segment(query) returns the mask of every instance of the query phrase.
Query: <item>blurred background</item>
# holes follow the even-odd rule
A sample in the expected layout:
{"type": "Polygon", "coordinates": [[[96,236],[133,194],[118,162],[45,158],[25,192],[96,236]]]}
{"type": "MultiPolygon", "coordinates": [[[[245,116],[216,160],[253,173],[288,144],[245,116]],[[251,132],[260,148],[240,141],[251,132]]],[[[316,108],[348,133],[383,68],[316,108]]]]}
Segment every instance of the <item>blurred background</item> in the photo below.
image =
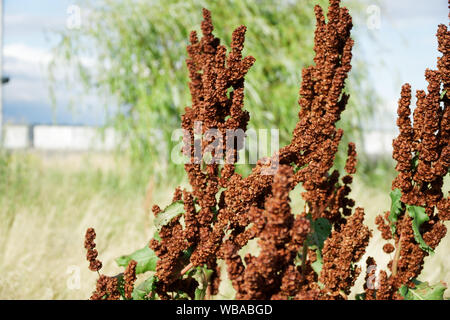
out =
{"type": "MultiPolygon", "coordinates": [[[[327,8],[326,0],[224,0],[220,1],[130,0],[3,0],[1,7],[1,66],[2,79],[0,109],[0,299],[87,299],[94,288],[96,274],[88,272],[82,238],[87,227],[96,227],[100,256],[106,273],[115,274],[118,269],[113,259],[145,245],[153,233],[150,207],[156,203],[163,207],[170,202],[175,185],[187,186],[183,166],[172,162],[170,156],[179,146],[179,140],[172,139],[173,131],[180,127],[180,118],[185,106],[190,105],[185,50],[191,29],[199,31],[203,6],[211,11],[216,35],[229,47],[232,30],[242,24],[247,26],[244,54],[254,56],[257,61],[246,76],[245,106],[251,117],[249,129],[279,129],[281,147],[287,143],[297,120],[298,107],[297,102],[302,68],[312,63],[315,21],[313,8],[316,3],[327,8]]],[[[342,169],[347,141],[355,141],[359,155],[358,170],[352,193],[358,205],[366,208],[368,225],[374,229],[374,217],[390,208],[389,194],[394,165],[391,158],[392,140],[396,135],[396,111],[401,85],[408,81],[414,90],[427,88],[424,75],[425,68],[435,68],[438,55],[436,33],[438,24],[448,24],[448,5],[446,0],[425,1],[343,0],[353,16],[355,44],[351,72],[346,89],[350,94],[350,101],[339,125],[346,132],[335,166],[342,169]]],[[[448,246],[450,242],[447,236],[432,257],[428,257],[422,280],[434,282],[441,280],[450,281],[448,246]]],[[[382,243],[377,231],[368,251],[382,264],[391,258],[381,253],[382,243]]],[[[291,196],[294,212],[303,209],[298,187],[291,196]]],[[[232,298],[232,289],[224,286],[219,298],[232,298]]],[[[250,165],[241,165],[237,170],[244,175],[252,169],[250,165]]],[[[363,279],[359,279],[357,290],[361,291],[363,279]]],[[[450,190],[447,177],[444,192],[450,190]]]]}

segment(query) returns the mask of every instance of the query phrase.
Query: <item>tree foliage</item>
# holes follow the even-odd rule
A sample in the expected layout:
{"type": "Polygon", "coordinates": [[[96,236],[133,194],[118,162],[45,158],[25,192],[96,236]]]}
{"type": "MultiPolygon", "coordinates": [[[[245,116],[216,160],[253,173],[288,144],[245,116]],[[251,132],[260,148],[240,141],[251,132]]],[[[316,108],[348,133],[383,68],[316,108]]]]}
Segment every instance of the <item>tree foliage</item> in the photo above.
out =
{"type": "MultiPolygon", "coordinates": [[[[181,113],[190,102],[185,61],[189,32],[198,29],[200,18],[198,14],[203,6],[211,11],[214,18],[215,33],[229,48],[231,31],[239,25],[248,25],[245,53],[256,57],[256,62],[246,77],[246,91],[245,106],[252,116],[248,128],[261,129],[278,128],[280,132],[280,146],[287,144],[296,122],[298,110],[297,100],[302,68],[312,63],[315,20],[313,8],[316,4],[326,6],[327,1],[322,0],[282,1],[256,0],[244,1],[234,0],[212,1],[199,0],[185,1],[169,0],[159,1],[117,0],[100,0],[93,2],[79,1],[82,17],[80,28],[60,31],[60,42],[55,48],[55,58],[51,66],[52,73],[60,63],[75,67],[75,74],[82,83],[87,91],[95,91],[105,98],[105,106],[109,112],[108,124],[113,126],[126,137],[133,159],[153,163],[154,167],[170,165],[170,153],[180,140],[172,141],[172,130],[179,127],[181,113]],[[111,97],[115,100],[111,105],[111,97]]],[[[366,70],[360,57],[356,56],[353,63],[355,67],[351,73],[347,90],[351,96],[349,103],[351,112],[344,113],[340,126],[346,131],[346,136],[358,141],[364,121],[373,113],[375,97],[364,79],[366,70]]],[[[362,11],[354,2],[348,2],[353,16],[361,15],[362,11]]],[[[77,104],[82,102],[77,95],[77,104]]],[[[177,166],[178,170],[182,171],[182,166],[177,166]]],[[[73,76],[72,70],[67,75],[73,76]]]]}

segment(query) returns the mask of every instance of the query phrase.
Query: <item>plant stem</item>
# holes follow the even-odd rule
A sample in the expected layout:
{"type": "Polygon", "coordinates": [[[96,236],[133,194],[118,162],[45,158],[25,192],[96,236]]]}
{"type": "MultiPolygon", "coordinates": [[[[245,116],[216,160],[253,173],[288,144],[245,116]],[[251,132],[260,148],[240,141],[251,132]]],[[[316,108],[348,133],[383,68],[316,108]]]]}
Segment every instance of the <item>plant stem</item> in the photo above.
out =
{"type": "Polygon", "coordinates": [[[343,290],[339,290],[339,294],[346,300],[348,300],[348,297],[343,290]]]}
{"type": "MultiPolygon", "coordinates": [[[[404,235],[400,234],[400,237],[398,242],[397,242],[395,255],[394,256],[392,268],[392,275],[395,276],[397,275],[398,269],[398,263],[400,259],[400,255],[401,251],[403,236],[404,235]]],[[[406,211],[403,220],[405,221],[407,218],[407,214],[406,211]]],[[[401,234],[401,229],[400,232],[401,234]]]]}
{"type": "Polygon", "coordinates": [[[402,236],[400,236],[400,238],[397,244],[395,255],[393,260],[392,271],[392,275],[395,276],[397,275],[398,265],[399,260],[400,256],[402,240],[402,236]]]}
{"type": "Polygon", "coordinates": [[[212,290],[211,285],[211,283],[208,282],[208,287],[207,285],[205,300],[211,300],[211,288],[212,290]]]}
{"type": "Polygon", "coordinates": [[[204,300],[211,300],[212,292],[211,293],[212,289],[211,276],[213,274],[207,272],[206,270],[203,271],[204,279],[204,284],[206,287],[205,295],[204,300]]]}
{"type": "Polygon", "coordinates": [[[192,262],[190,263],[181,270],[180,275],[182,276],[190,270],[193,266],[192,262]]]}
{"type": "Polygon", "coordinates": [[[302,276],[304,276],[306,272],[306,263],[308,250],[308,246],[306,244],[306,240],[305,240],[303,245],[302,252],[302,265],[301,263],[302,276]]]}

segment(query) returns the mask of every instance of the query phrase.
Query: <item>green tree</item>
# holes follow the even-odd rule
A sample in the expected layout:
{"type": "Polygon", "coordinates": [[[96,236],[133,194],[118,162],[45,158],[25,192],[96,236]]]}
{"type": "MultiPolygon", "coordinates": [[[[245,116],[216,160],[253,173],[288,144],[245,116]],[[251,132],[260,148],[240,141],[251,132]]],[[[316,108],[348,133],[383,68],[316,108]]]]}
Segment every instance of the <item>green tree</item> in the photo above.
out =
{"type": "MultiPolygon", "coordinates": [[[[127,137],[131,157],[139,163],[152,162],[152,169],[167,162],[168,153],[178,142],[171,139],[173,130],[179,127],[181,115],[186,105],[190,105],[187,68],[185,64],[186,48],[191,30],[199,30],[203,6],[212,12],[216,35],[229,47],[232,31],[239,25],[247,25],[244,54],[254,56],[257,60],[246,76],[246,90],[245,107],[250,113],[249,128],[278,128],[280,132],[280,147],[289,141],[296,122],[299,108],[297,102],[302,67],[312,64],[314,30],[315,26],[314,5],[318,4],[327,9],[328,0],[278,0],[225,0],[217,1],[195,0],[186,1],[168,0],[139,1],[135,0],[99,0],[94,2],[79,1],[83,13],[80,29],[65,30],[60,33],[61,39],[55,50],[55,59],[51,65],[52,70],[61,62],[75,66],[76,74],[87,90],[94,90],[106,97],[114,97],[115,104],[104,103],[109,111],[112,105],[121,106],[120,112],[111,112],[108,124],[113,126],[127,137]],[[95,62],[88,66],[83,61],[83,57],[88,57],[95,62]]],[[[340,125],[345,130],[344,141],[360,141],[364,120],[373,113],[375,98],[365,80],[366,67],[360,57],[355,56],[347,90],[351,95],[349,104],[340,125]]],[[[352,1],[349,8],[354,17],[363,11],[352,1]]],[[[172,172],[183,170],[182,166],[172,166],[172,172]]],[[[344,156],[337,161],[342,163],[344,156]]]]}

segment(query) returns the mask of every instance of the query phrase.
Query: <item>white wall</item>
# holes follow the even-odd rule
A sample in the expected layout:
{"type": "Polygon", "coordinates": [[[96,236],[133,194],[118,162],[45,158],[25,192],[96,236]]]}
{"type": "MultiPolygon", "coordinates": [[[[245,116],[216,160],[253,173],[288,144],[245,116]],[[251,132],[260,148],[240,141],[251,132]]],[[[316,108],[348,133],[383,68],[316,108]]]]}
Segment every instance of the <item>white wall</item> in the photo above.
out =
{"type": "Polygon", "coordinates": [[[30,127],[26,125],[4,125],[3,130],[3,146],[8,149],[25,149],[30,147],[30,127]]]}
{"type": "Polygon", "coordinates": [[[33,128],[33,147],[37,149],[46,150],[70,150],[77,151],[100,150],[111,150],[115,147],[116,141],[116,137],[115,132],[111,129],[106,129],[104,135],[104,141],[102,138],[101,134],[98,129],[93,127],[73,126],[50,126],[40,125],[33,128]]]}
{"type": "MultiPolygon", "coordinates": [[[[61,126],[39,125],[30,127],[26,125],[4,125],[3,146],[8,149],[20,149],[33,148],[41,150],[56,151],[109,151],[114,149],[119,141],[119,135],[111,128],[105,130],[103,138],[98,128],[94,127],[78,126],[61,126]]],[[[364,134],[365,141],[364,146],[365,151],[369,156],[392,155],[392,141],[398,133],[387,131],[371,131],[364,134]]]]}
{"type": "Polygon", "coordinates": [[[100,151],[108,151],[114,149],[118,141],[118,136],[113,129],[106,129],[103,134],[96,127],[74,126],[55,126],[39,125],[30,127],[25,125],[4,125],[4,135],[3,146],[8,149],[17,149],[32,148],[51,151],[87,151],[91,150],[100,151]]]}

